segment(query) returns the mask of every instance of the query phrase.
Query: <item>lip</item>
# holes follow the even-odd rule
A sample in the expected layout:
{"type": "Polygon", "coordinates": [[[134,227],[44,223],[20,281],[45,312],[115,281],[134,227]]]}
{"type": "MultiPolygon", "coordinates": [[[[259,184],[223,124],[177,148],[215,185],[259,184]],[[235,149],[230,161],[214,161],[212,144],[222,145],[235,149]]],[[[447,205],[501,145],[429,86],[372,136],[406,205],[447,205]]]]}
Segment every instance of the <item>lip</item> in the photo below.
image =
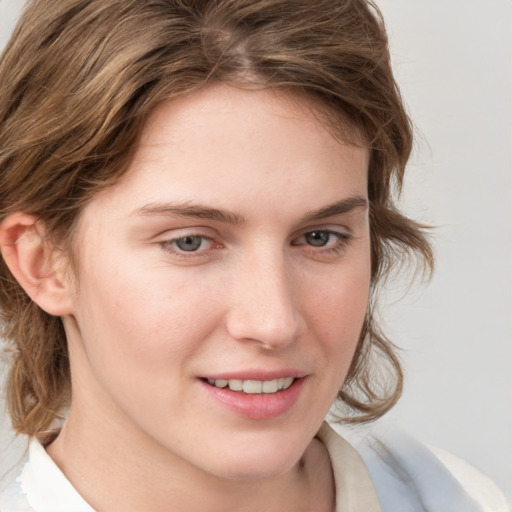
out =
{"type": "Polygon", "coordinates": [[[248,394],[231,390],[227,388],[217,388],[201,378],[199,382],[203,389],[207,392],[209,397],[226,409],[242,417],[255,420],[267,420],[276,418],[289,412],[297,402],[301,394],[306,378],[302,376],[295,376],[294,372],[286,373],[280,372],[248,372],[223,374],[205,377],[209,379],[219,379],[228,380],[232,379],[249,380],[272,380],[282,377],[292,377],[296,379],[289,388],[270,394],[248,394]]]}
{"type": "Polygon", "coordinates": [[[297,379],[305,377],[307,374],[296,369],[283,369],[268,371],[270,370],[259,370],[250,370],[234,372],[230,372],[207,375],[202,375],[201,378],[207,380],[215,380],[219,379],[224,380],[229,380],[233,379],[242,380],[258,380],[265,381],[274,380],[280,378],[288,378],[292,377],[297,379]]]}

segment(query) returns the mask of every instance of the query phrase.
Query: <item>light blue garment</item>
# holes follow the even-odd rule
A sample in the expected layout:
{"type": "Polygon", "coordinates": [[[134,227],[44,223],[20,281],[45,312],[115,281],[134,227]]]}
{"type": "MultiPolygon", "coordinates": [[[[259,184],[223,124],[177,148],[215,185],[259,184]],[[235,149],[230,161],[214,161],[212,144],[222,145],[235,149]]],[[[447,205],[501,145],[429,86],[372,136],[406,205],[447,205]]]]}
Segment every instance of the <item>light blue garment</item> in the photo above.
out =
{"type": "Polygon", "coordinates": [[[383,512],[492,512],[482,503],[477,503],[463,486],[448,469],[428,448],[405,434],[401,434],[383,439],[372,438],[359,450],[370,475],[383,512]]]}
{"type": "Polygon", "coordinates": [[[358,455],[363,461],[370,478],[382,512],[512,512],[502,492],[491,480],[463,461],[452,455],[434,448],[429,448],[404,432],[381,424],[379,426],[341,427],[335,424],[330,424],[335,435],[323,436],[332,460],[336,454],[336,444],[345,439],[354,447],[358,455]]]}

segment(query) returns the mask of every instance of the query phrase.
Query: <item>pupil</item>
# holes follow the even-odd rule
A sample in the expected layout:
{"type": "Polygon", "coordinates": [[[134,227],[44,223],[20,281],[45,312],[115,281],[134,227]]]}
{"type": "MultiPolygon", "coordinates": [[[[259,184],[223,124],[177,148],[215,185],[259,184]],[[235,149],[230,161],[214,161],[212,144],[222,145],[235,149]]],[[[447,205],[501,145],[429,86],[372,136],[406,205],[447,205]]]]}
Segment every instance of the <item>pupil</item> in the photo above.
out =
{"type": "Polygon", "coordinates": [[[306,237],[308,244],[314,246],[323,246],[327,244],[329,238],[329,234],[325,231],[314,231],[307,234],[306,237]]]}
{"type": "Polygon", "coordinates": [[[201,245],[202,241],[201,237],[195,236],[188,236],[183,238],[176,241],[176,245],[180,250],[185,251],[196,251],[201,245]]]}

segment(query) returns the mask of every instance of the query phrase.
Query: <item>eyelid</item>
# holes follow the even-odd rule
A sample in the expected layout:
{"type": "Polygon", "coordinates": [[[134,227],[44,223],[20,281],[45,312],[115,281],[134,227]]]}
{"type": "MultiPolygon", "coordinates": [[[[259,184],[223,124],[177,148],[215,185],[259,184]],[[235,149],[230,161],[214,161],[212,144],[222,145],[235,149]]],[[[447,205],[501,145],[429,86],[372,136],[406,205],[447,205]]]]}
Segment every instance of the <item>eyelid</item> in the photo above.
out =
{"type": "Polygon", "coordinates": [[[343,226],[330,224],[321,225],[315,224],[302,229],[296,232],[296,233],[292,238],[294,240],[312,232],[319,231],[324,232],[328,232],[341,237],[352,237],[353,233],[351,229],[347,226],[343,226]]]}
{"type": "MultiPolygon", "coordinates": [[[[301,234],[293,239],[295,240],[300,239],[304,237],[309,234],[317,232],[323,233],[327,233],[328,235],[332,235],[339,239],[340,240],[348,240],[353,237],[351,235],[337,230],[327,229],[312,229],[314,230],[309,230],[305,231],[301,234]]],[[[295,245],[299,245],[297,244],[292,244],[295,245]]],[[[323,246],[318,246],[321,247],[323,246]]]]}
{"type": "Polygon", "coordinates": [[[176,258],[184,261],[188,260],[195,261],[207,260],[213,257],[213,251],[219,250],[223,248],[222,242],[218,242],[218,237],[210,234],[211,230],[204,227],[185,227],[182,228],[167,230],[163,232],[156,237],[156,242],[168,256],[176,258]],[[192,251],[181,250],[174,244],[178,241],[189,237],[196,237],[208,242],[207,247],[192,251]]]}
{"type": "Polygon", "coordinates": [[[315,260],[328,262],[331,261],[336,261],[348,250],[353,238],[353,234],[337,227],[336,228],[323,226],[319,228],[317,227],[309,228],[303,231],[294,238],[291,245],[300,250],[305,257],[315,260]],[[315,246],[306,242],[300,242],[305,236],[315,231],[326,233],[336,238],[335,242],[324,245],[315,246]]]}
{"type": "Polygon", "coordinates": [[[152,237],[155,239],[164,239],[168,240],[173,239],[173,240],[183,238],[189,236],[203,236],[213,238],[217,236],[217,232],[210,227],[203,225],[181,225],[183,226],[172,227],[168,227],[165,229],[158,230],[158,232],[152,237]]]}

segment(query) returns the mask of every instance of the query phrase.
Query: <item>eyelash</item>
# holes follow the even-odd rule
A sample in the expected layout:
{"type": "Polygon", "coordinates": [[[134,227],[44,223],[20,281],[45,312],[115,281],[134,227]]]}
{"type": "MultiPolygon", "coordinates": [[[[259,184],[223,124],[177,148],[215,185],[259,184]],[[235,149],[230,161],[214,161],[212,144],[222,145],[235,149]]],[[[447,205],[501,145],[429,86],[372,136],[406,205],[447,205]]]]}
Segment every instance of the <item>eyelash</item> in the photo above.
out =
{"type": "Polygon", "coordinates": [[[348,234],[328,229],[318,229],[314,230],[308,231],[299,236],[299,240],[309,235],[316,234],[323,234],[329,237],[335,237],[336,241],[331,245],[321,245],[317,246],[309,244],[291,243],[295,246],[302,245],[307,245],[315,250],[317,247],[319,251],[323,254],[327,254],[334,255],[341,253],[345,250],[352,237],[348,234]]]}
{"type": "Polygon", "coordinates": [[[201,239],[201,246],[204,242],[208,242],[213,245],[214,241],[211,237],[205,235],[195,234],[192,233],[172,239],[160,242],[160,244],[165,251],[175,256],[183,258],[189,258],[201,256],[211,249],[211,248],[201,251],[185,251],[181,249],[175,247],[175,244],[180,241],[184,240],[188,238],[197,238],[201,239]]]}
{"type": "MultiPolygon", "coordinates": [[[[291,246],[299,246],[303,245],[307,246],[317,253],[331,255],[336,255],[344,251],[352,238],[351,235],[329,229],[318,229],[308,231],[303,233],[292,242],[291,246]],[[337,239],[333,245],[320,245],[316,246],[310,244],[297,242],[296,240],[300,240],[307,236],[314,234],[323,234],[329,237],[333,236],[337,239]]],[[[176,238],[159,242],[159,245],[167,252],[179,258],[197,258],[205,255],[211,250],[215,250],[214,244],[214,239],[206,235],[190,233],[176,238]],[[201,246],[205,242],[209,242],[210,246],[206,249],[200,250],[187,251],[177,248],[175,244],[186,239],[193,238],[200,239],[201,246]]],[[[222,248],[222,245],[218,243],[217,248],[222,248]]]]}

